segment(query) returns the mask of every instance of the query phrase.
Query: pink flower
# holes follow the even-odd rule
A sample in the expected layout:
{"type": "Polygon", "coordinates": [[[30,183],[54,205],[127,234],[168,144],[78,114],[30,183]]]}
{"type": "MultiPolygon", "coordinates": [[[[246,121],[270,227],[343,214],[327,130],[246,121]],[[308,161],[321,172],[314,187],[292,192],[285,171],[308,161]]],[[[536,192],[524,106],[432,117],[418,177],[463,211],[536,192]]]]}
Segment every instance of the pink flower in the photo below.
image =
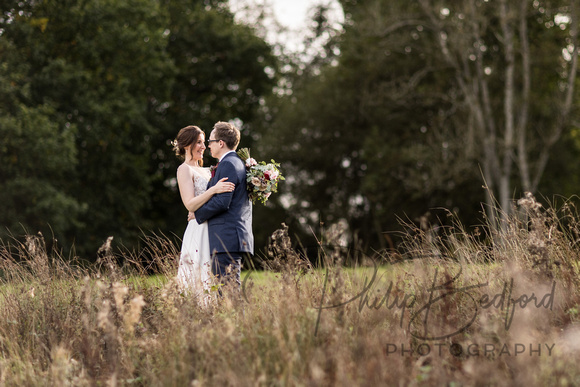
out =
{"type": "Polygon", "coordinates": [[[264,177],[268,180],[276,180],[278,176],[278,173],[274,170],[266,170],[264,173],[264,177]]]}
{"type": "Polygon", "coordinates": [[[274,176],[273,178],[273,171],[269,170],[266,170],[264,173],[264,178],[265,176],[266,180],[273,180],[274,176]]]}
{"type": "Polygon", "coordinates": [[[246,161],[246,166],[249,167],[255,166],[257,165],[257,161],[253,158],[248,158],[246,161]]]}

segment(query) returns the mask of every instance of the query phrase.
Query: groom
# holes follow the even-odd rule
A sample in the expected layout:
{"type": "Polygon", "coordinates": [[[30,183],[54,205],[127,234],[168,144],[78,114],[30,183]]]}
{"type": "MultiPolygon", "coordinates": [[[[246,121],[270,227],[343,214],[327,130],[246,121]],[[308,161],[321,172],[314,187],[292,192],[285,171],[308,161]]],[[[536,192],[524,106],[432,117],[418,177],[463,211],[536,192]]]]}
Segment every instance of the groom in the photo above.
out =
{"type": "Polygon", "coordinates": [[[215,195],[194,213],[198,224],[208,221],[209,242],[212,255],[212,273],[217,276],[221,285],[225,285],[229,280],[235,280],[239,290],[241,286],[240,276],[242,255],[253,254],[254,246],[254,240],[252,232],[252,208],[247,191],[245,164],[235,152],[240,140],[240,131],[232,124],[225,122],[218,122],[214,126],[208,141],[208,146],[212,157],[218,159],[218,164],[208,184],[208,188],[214,185],[222,178],[227,177],[227,181],[236,184],[233,192],[220,193],[215,195]]]}

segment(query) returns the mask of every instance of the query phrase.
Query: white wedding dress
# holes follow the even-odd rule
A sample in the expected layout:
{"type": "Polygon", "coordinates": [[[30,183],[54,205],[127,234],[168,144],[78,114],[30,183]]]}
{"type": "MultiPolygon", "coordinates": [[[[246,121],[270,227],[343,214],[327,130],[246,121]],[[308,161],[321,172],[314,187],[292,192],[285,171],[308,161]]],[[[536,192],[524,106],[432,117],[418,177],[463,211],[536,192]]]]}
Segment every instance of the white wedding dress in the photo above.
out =
{"type": "MultiPolygon", "coordinates": [[[[211,265],[209,241],[207,222],[200,224],[194,219],[189,221],[183,238],[177,277],[177,282],[184,291],[198,297],[202,300],[207,301],[209,297],[209,293],[211,285],[211,265]]],[[[194,172],[194,190],[195,196],[198,196],[207,190],[207,184],[211,176],[208,168],[192,168],[194,172]]]]}

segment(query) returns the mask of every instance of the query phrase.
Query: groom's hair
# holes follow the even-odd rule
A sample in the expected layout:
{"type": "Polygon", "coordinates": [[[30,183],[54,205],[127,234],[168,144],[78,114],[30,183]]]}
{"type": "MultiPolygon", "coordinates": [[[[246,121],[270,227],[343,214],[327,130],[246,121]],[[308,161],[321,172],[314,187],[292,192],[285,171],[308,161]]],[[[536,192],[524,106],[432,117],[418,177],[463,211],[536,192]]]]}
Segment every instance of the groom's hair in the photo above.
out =
{"type": "Polygon", "coordinates": [[[239,129],[232,124],[225,122],[220,121],[214,125],[215,139],[224,141],[228,148],[232,150],[236,149],[240,141],[240,133],[239,129]]]}

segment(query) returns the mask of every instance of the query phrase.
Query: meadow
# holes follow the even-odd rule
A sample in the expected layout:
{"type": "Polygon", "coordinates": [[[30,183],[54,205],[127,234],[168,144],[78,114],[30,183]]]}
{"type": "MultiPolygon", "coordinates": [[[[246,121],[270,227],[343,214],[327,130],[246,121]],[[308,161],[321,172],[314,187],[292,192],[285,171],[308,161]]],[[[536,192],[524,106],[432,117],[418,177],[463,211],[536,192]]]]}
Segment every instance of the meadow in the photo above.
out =
{"type": "Polygon", "coordinates": [[[21,243],[13,241],[0,247],[0,385],[13,386],[386,386],[567,386],[580,385],[580,368],[576,365],[580,354],[580,273],[579,258],[580,224],[574,207],[566,204],[560,210],[544,209],[530,197],[520,202],[519,216],[512,218],[500,231],[466,231],[460,224],[440,230],[414,230],[396,252],[379,252],[371,258],[337,246],[331,234],[320,238],[320,265],[312,265],[292,248],[293,243],[284,227],[273,234],[264,271],[245,271],[241,294],[229,294],[205,304],[181,292],[174,281],[179,249],[165,237],[149,236],[141,252],[113,251],[109,241],[102,246],[97,264],[88,267],[63,256],[62,252],[47,249],[42,236],[29,236],[21,243]],[[344,266],[346,260],[357,265],[344,266]]]}

